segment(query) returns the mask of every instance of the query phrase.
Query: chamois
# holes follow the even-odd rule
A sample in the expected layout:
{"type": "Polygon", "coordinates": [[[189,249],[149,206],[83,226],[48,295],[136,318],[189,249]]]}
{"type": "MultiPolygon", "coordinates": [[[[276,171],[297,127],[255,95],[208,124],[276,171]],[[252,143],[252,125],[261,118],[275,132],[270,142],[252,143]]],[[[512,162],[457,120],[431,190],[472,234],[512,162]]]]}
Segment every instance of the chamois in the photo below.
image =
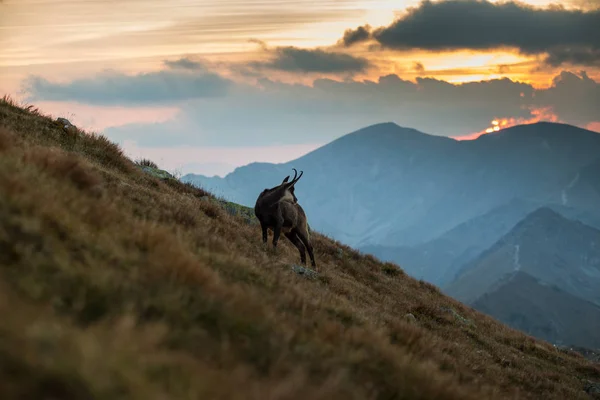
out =
{"type": "Polygon", "coordinates": [[[273,246],[276,250],[281,231],[299,251],[302,265],[306,265],[306,256],[305,252],[307,249],[311,260],[311,265],[316,268],[312,245],[310,241],[310,233],[308,227],[307,218],[295,195],[295,185],[303,174],[302,170],[299,175],[294,167],[294,178],[289,182],[289,175],[285,177],[281,184],[270,189],[264,189],[258,197],[254,208],[255,214],[260,223],[262,231],[263,243],[266,247],[268,238],[268,230],[272,230],[274,234],[273,241],[273,246]]]}

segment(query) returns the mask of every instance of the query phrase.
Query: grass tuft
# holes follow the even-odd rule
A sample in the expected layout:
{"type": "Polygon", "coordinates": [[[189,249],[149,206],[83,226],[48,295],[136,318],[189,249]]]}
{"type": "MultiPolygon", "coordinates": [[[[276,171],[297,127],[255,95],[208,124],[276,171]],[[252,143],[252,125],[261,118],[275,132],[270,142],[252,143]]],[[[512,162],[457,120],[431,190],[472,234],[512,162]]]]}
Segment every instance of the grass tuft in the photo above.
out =
{"type": "Polygon", "coordinates": [[[136,160],[135,163],[140,166],[144,166],[156,169],[159,169],[158,165],[154,162],[151,160],[143,158],[136,160]]]}

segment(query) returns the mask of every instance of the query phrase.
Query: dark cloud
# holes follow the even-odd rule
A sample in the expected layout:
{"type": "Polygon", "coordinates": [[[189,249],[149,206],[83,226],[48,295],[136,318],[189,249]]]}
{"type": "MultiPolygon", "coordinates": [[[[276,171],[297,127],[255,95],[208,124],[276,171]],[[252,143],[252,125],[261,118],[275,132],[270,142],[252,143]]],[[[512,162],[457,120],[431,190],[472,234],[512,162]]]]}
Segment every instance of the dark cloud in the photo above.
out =
{"type": "Polygon", "coordinates": [[[224,96],[231,82],[217,74],[206,72],[199,73],[195,72],[166,70],[162,71],[132,75],[112,71],[104,72],[91,78],[78,79],[67,83],[56,83],[39,76],[32,76],[25,81],[23,86],[24,92],[28,94],[29,101],[44,100],[64,101],[73,100],[93,104],[103,105],[124,104],[128,105],[162,103],[200,98],[224,96]]]}
{"type": "Polygon", "coordinates": [[[413,65],[413,67],[414,71],[419,73],[423,73],[425,72],[425,68],[423,64],[420,62],[415,62],[413,65]]]}
{"type": "Polygon", "coordinates": [[[579,65],[596,66],[600,66],[600,48],[596,49],[590,48],[556,48],[549,52],[548,56],[544,60],[546,64],[555,67],[559,66],[565,63],[569,63],[579,65]]]}
{"type": "MultiPolygon", "coordinates": [[[[482,50],[506,47],[518,49],[521,53],[531,55],[548,54],[547,62],[556,65],[564,63],[595,65],[600,59],[600,9],[587,11],[568,9],[556,6],[545,8],[538,8],[515,2],[492,3],[488,1],[470,0],[449,0],[437,2],[424,1],[417,7],[409,8],[406,14],[388,26],[371,30],[369,37],[377,42],[384,48],[403,50],[417,49],[428,50],[448,50],[469,49],[482,50]]],[[[369,32],[369,28],[361,27],[353,31],[347,31],[343,36],[349,38],[347,45],[366,39],[364,34],[358,32],[369,32]]]]}
{"type": "Polygon", "coordinates": [[[272,59],[265,62],[255,62],[251,65],[258,68],[266,68],[290,72],[317,73],[353,73],[365,71],[370,65],[369,61],[365,58],[357,57],[347,54],[336,52],[330,52],[319,49],[303,49],[290,46],[286,47],[277,47],[272,49],[266,48],[263,43],[263,49],[272,55],[272,59]]]}
{"type": "Polygon", "coordinates": [[[181,69],[197,71],[206,70],[204,63],[198,61],[192,60],[189,58],[185,57],[174,61],[170,60],[165,60],[164,63],[167,67],[174,69],[181,69]]]}
{"type": "Polygon", "coordinates": [[[581,71],[578,75],[571,72],[563,71],[558,76],[553,79],[553,83],[551,87],[545,90],[541,90],[536,93],[535,104],[541,107],[550,107],[563,120],[568,123],[584,126],[594,121],[600,121],[600,83],[595,81],[589,77],[585,71],[581,71]]]}
{"type": "Polygon", "coordinates": [[[346,46],[350,46],[356,43],[362,42],[368,40],[371,34],[371,26],[367,24],[368,25],[360,26],[355,29],[347,29],[344,33],[343,37],[340,41],[342,45],[346,46]]]}

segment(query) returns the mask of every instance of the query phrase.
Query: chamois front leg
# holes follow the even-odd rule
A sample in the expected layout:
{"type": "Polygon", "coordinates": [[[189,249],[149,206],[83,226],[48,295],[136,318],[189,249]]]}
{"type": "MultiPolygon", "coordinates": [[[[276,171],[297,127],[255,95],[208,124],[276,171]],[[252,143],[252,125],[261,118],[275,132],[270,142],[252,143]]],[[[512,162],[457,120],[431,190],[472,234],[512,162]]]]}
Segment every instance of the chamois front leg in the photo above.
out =
{"type": "Polygon", "coordinates": [[[297,233],[298,237],[300,240],[304,245],[305,246],[311,260],[311,266],[318,272],[318,268],[316,264],[314,256],[313,247],[310,241],[309,236],[308,230],[307,229],[305,230],[298,230],[297,233]]]}

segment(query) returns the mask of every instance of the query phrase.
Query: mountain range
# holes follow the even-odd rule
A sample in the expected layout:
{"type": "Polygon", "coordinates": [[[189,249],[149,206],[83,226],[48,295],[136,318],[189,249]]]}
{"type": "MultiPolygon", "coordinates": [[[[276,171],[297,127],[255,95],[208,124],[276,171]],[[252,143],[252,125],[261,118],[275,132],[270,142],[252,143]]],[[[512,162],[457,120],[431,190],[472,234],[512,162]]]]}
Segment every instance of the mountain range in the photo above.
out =
{"type": "Polygon", "coordinates": [[[238,168],[223,178],[188,174],[181,179],[212,191],[230,200],[248,206],[253,206],[259,192],[278,183],[295,168],[304,170],[304,176],[297,184],[297,194],[314,228],[348,245],[363,249],[378,246],[398,248],[421,246],[450,232],[462,224],[488,224],[485,215],[498,219],[489,226],[490,232],[477,229],[477,237],[492,237],[480,243],[469,239],[465,245],[485,247],[498,238],[527,213],[540,206],[560,206],[593,226],[600,226],[599,200],[600,134],[565,124],[541,123],[512,127],[469,141],[458,141],[450,138],[430,135],[391,123],[383,123],[367,127],[346,135],[302,157],[283,164],[254,163],[238,168]],[[512,218],[496,217],[508,213],[512,218]]]}
{"type": "MultiPolygon", "coordinates": [[[[251,208],[258,194],[265,188],[276,185],[295,168],[305,173],[296,186],[296,194],[307,213],[312,228],[335,239],[385,260],[397,263],[409,274],[437,285],[464,302],[490,311],[491,315],[504,318],[504,312],[491,306],[490,299],[496,299],[517,288],[555,285],[558,291],[550,291],[555,302],[570,295],[569,305],[581,301],[595,311],[599,301],[592,293],[600,293],[600,282],[595,277],[594,233],[600,224],[600,134],[565,124],[542,122],[511,127],[467,141],[432,135],[391,123],[376,124],[348,134],[302,157],[283,164],[254,163],[238,168],[223,178],[188,174],[181,179],[251,208]],[[514,273],[514,248],[523,245],[520,261],[529,266],[514,273]],[[577,257],[584,243],[590,265],[581,263],[577,257]],[[568,241],[558,233],[562,228],[574,232],[568,241]],[[498,248],[503,248],[503,257],[488,258],[498,248]],[[526,230],[529,234],[521,232],[532,224],[540,228],[526,230]]],[[[570,335],[576,342],[568,344],[589,345],[594,342],[570,335]]],[[[545,323],[550,319],[541,313],[538,319],[545,323]]],[[[563,337],[555,332],[547,338],[563,337]]]]}

